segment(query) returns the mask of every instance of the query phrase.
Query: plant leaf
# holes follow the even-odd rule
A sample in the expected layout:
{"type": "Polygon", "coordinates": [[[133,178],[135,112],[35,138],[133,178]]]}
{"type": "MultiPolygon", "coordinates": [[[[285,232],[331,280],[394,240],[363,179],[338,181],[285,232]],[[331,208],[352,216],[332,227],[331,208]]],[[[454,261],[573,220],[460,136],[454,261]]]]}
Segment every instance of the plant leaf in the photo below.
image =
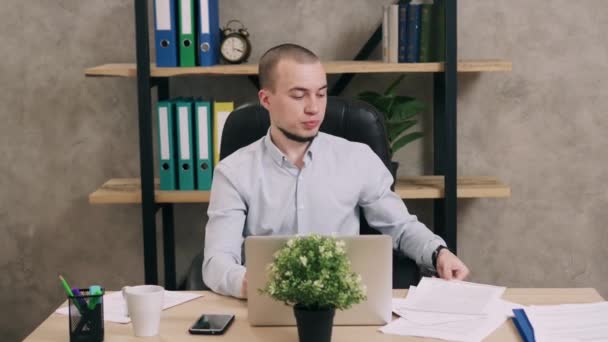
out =
{"type": "Polygon", "coordinates": [[[394,98],[390,97],[382,96],[376,98],[371,101],[366,101],[369,103],[382,113],[385,118],[385,122],[391,119],[390,114],[390,109],[391,109],[394,98]]]}
{"type": "Polygon", "coordinates": [[[376,92],[366,91],[358,95],[358,99],[359,99],[370,104],[382,113],[386,118],[390,105],[391,99],[388,98],[376,92]]]}
{"type": "Polygon", "coordinates": [[[392,152],[395,153],[395,152],[409,143],[415,140],[423,137],[423,133],[421,132],[415,132],[406,135],[393,142],[391,146],[392,152]]]}
{"type": "Polygon", "coordinates": [[[406,120],[401,122],[393,123],[387,123],[388,138],[390,142],[391,142],[408,129],[415,125],[416,125],[417,121],[415,120],[406,120]]]}
{"type": "Polygon", "coordinates": [[[395,89],[404,78],[405,76],[405,74],[400,75],[395,81],[392,82],[386,90],[385,89],[384,95],[389,96],[394,96],[395,94],[395,89]]]}
{"type": "Polygon", "coordinates": [[[376,92],[370,91],[366,91],[359,94],[358,94],[357,98],[363,101],[371,103],[375,102],[378,98],[382,97],[382,95],[376,92]]]}
{"type": "Polygon", "coordinates": [[[407,119],[412,117],[426,110],[426,106],[422,102],[415,100],[409,100],[404,102],[402,101],[397,101],[397,103],[393,105],[391,109],[390,118],[396,120],[403,119],[407,119]]]}
{"type": "Polygon", "coordinates": [[[404,114],[400,114],[395,118],[393,118],[386,122],[387,125],[394,124],[398,124],[403,122],[406,121],[414,119],[415,116],[419,114],[417,113],[411,112],[413,113],[404,114]],[[401,115],[401,117],[398,116],[401,115]]]}

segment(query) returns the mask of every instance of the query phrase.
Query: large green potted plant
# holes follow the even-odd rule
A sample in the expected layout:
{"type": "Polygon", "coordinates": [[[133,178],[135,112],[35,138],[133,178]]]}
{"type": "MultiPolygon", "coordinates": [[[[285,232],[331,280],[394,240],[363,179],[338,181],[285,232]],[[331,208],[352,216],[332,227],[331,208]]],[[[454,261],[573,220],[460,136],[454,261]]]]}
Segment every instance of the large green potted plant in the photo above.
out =
{"type": "MultiPolygon", "coordinates": [[[[401,75],[391,83],[383,93],[371,91],[365,91],[358,94],[357,98],[370,104],[383,113],[387,132],[391,156],[400,149],[413,141],[423,137],[423,133],[418,131],[407,133],[408,130],[417,124],[416,116],[426,110],[425,104],[412,97],[397,95],[396,89],[406,75],[401,75]]],[[[399,163],[393,161],[391,166],[393,175],[396,179],[396,171],[399,163]]]]}
{"type": "Polygon", "coordinates": [[[260,292],[293,307],[298,329],[300,342],[330,342],[335,310],[344,310],[366,299],[366,287],[362,284],[360,275],[352,272],[350,261],[346,253],[344,241],[332,237],[313,234],[314,235],[298,237],[291,239],[275,255],[274,261],[269,265],[269,280],[260,292]]]}

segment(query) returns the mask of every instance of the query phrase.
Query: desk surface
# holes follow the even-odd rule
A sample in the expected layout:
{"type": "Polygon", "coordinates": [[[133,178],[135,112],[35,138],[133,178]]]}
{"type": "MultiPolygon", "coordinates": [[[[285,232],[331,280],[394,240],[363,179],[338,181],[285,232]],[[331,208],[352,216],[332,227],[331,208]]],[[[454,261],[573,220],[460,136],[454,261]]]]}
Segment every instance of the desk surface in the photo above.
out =
{"type": "MultiPolygon", "coordinates": [[[[247,320],[247,310],[246,301],[221,296],[208,292],[203,292],[203,297],[163,311],[161,322],[160,336],[145,339],[145,341],[233,341],[237,342],[252,341],[286,341],[298,341],[296,327],[251,327],[247,320]],[[223,336],[190,335],[187,330],[202,312],[207,313],[232,313],[236,315],[235,321],[223,336]]],[[[533,304],[557,304],[597,302],[604,300],[594,288],[575,288],[573,289],[506,289],[503,299],[526,305],[533,304]]],[[[378,326],[334,326],[333,331],[332,341],[428,341],[432,339],[415,338],[383,334],[377,331],[378,326]]],[[[25,341],[68,341],[68,317],[53,313],[31,334],[27,337],[25,341]]],[[[143,341],[133,336],[131,324],[121,324],[105,322],[105,341],[143,341]]],[[[508,320],[488,338],[487,341],[520,341],[517,331],[512,322],[508,320]]],[[[394,290],[394,297],[401,297],[405,295],[406,290],[394,290]]]]}

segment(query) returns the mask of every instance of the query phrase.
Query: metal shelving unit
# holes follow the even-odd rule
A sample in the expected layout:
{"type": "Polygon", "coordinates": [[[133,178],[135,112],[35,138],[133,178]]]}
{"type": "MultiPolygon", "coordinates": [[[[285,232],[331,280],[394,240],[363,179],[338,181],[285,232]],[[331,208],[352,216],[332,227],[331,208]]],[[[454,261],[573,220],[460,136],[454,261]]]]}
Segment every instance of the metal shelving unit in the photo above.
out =
{"type": "MultiPolygon", "coordinates": [[[[366,60],[381,40],[381,27],[375,31],[356,56],[354,61],[326,62],[328,73],[343,74],[329,93],[335,95],[340,93],[356,73],[383,72],[422,72],[433,73],[434,123],[433,132],[434,154],[434,176],[423,176],[405,183],[401,198],[434,198],[434,222],[435,232],[444,238],[452,251],[457,251],[457,197],[466,197],[509,197],[510,189],[492,177],[478,177],[476,186],[483,190],[466,188],[467,178],[457,178],[457,72],[510,71],[511,62],[498,60],[478,61],[457,61],[457,0],[445,1],[445,63],[389,64],[366,60]]],[[[91,195],[90,203],[141,203],[142,226],[144,250],[145,284],[158,284],[157,246],[156,239],[156,215],[160,209],[162,216],[165,287],[171,291],[177,288],[176,277],[174,223],[173,204],[183,202],[206,202],[209,194],[191,194],[188,200],[181,200],[174,194],[155,191],[152,114],[152,92],[156,89],[159,100],[169,99],[170,90],[169,77],[198,74],[215,74],[246,75],[255,82],[251,77],[257,73],[257,65],[229,66],[217,66],[209,68],[156,68],[150,61],[148,14],[148,0],[134,0],[136,36],[136,64],[109,64],[87,69],[86,76],[136,77],[137,87],[139,134],[140,174],[139,182],[130,180],[127,197],[103,187],[91,195]],[[160,200],[164,195],[177,200],[160,200]]]]}

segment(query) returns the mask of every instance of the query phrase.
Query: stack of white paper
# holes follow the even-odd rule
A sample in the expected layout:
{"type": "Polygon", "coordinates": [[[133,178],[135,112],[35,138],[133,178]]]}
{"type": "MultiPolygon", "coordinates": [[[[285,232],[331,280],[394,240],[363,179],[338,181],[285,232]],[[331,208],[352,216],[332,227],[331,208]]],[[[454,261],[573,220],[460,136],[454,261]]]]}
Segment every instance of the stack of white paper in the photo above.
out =
{"type": "Polygon", "coordinates": [[[435,278],[423,278],[417,287],[411,286],[406,298],[393,298],[393,312],[402,317],[379,329],[384,333],[400,335],[428,337],[457,341],[480,341],[501,325],[512,313],[512,309],[520,306],[500,299],[506,288],[459,281],[447,281],[435,278]]]}
{"type": "MultiPolygon", "coordinates": [[[[114,293],[103,295],[103,302],[104,320],[113,322],[126,324],[131,322],[127,311],[126,302],[122,296],[122,292],[119,291],[114,293]]],[[[163,301],[163,310],[167,309],[202,296],[201,294],[178,291],[169,291],[165,290],[163,301]]],[[[67,305],[59,308],[55,312],[60,314],[67,315],[69,314],[67,305]]]]}
{"type": "Polygon", "coordinates": [[[533,328],[536,342],[555,341],[555,342],[566,341],[608,341],[608,302],[598,302],[600,303],[582,304],[570,304],[538,306],[530,306],[524,310],[533,328]]]}

